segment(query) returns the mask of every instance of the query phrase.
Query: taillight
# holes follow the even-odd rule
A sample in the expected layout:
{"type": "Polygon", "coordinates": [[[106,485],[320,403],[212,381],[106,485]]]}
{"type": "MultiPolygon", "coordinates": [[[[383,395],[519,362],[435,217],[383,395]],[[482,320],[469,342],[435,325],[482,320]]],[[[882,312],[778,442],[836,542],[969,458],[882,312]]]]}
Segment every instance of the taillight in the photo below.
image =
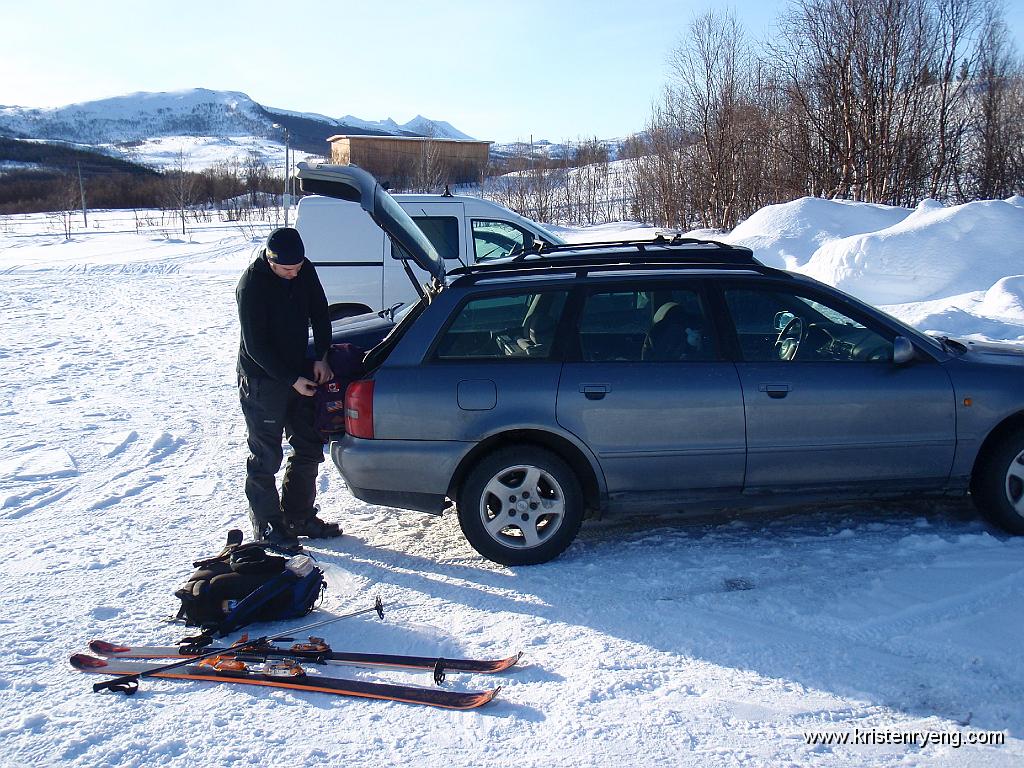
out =
{"type": "Polygon", "coordinates": [[[346,390],[345,401],[345,422],[346,432],[354,437],[369,439],[374,439],[373,412],[373,402],[374,380],[360,380],[350,383],[346,390]]]}

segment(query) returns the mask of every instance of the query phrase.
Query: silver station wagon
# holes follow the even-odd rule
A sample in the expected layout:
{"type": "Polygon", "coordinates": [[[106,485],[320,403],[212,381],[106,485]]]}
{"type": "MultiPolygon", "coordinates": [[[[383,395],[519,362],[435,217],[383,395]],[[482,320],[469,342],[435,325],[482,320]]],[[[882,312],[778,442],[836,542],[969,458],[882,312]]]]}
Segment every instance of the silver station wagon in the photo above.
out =
{"type": "Polygon", "coordinates": [[[367,373],[346,392],[347,434],[332,443],[331,454],[354,496],[371,503],[439,514],[454,500],[462,530],[475,550],[499,564],[518,565],[549,561],[568,548],[588,514],[630,510],[706,511],[718,508],[969,494],[991,522],[1011,533],[1024,534],[1024,348],[932,338],[833,288],[759,263],[748,249],[708,241],[677,239],[554,247],[448,273],[430,243],[369,175],[352,166],[321,166],[300,168],[303,189],[358,202],[433,279],[366,358],[367,373]]]}

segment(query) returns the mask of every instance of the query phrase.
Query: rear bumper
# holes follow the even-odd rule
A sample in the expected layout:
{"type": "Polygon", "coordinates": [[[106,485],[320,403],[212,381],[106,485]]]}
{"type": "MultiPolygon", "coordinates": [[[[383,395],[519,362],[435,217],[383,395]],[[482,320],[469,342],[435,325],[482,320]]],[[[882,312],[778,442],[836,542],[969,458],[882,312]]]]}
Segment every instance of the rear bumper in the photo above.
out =
{"type": "Polygon", "coordinates": [[[472,443],[444,441],[366,440],[345,435],[342,439],[331,443],[331,457],[355,497],[368,503],[436,514],[440,514],[445,507],[448,488],[460,461],[472,447],[472,443]]]}

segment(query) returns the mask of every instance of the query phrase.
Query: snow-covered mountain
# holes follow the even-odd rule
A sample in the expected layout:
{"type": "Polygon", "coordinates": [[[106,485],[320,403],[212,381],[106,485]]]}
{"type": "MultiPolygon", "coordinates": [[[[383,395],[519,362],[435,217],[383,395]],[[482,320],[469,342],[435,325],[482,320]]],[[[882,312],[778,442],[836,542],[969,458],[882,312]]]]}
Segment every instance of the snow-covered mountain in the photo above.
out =
{"type": "Polygon", "coordinates": [[[191,134],[232,136],[265,134],[270,126],[260,106],[243,93],[194,89],[167,93],[139,93],[48,109],[13,107],[0,107],[0,131],[16,138],[52,140],[95,145],[111,143],[116,144],[145,140],[153,137],[191,134]]]}
{"type": "Polygon", "coordinates": [[[400,125],[390,118],[382,121],[366,121],[351,115],[346,115],[338,120],[348,126],[361,128],[365,130],[394,134],[408,134],[441,138],[472,140],[471,136],[460,131],[446,121],[437,121],[418,115],[411,120],[404,124],[400,125]]]}
{"type": "MultiPolygon", "coordinates": [[[[368,121],[348,115],[338,119],[314,113],[293,111],[261,105],[242,92],[197,89],[169,92],[141,92],[100,100],[44,109],[0,105],[0,135],[14,138],[65,142],[77,145],[100,147],[115,153],[125,153],[142,162],[148,162],[147,146],[157,145],[164,148],[180,143],[185,150],[200,137],[208,150],[198,164],[204,166],[232,156],[242,148],[265,149],[265,145],[283,144],[283,133],[274,123],[288,128],[293,148],[310,153],[325,154],[329,135],[344,133],[427,136],[461,139],[472,138],[444,121],[434,121],[419,115],[403,125],[392,120],[368,121]]],[[[156,153],[152,159],[154,165],[166,165],[165,153],[156,153]]]]}

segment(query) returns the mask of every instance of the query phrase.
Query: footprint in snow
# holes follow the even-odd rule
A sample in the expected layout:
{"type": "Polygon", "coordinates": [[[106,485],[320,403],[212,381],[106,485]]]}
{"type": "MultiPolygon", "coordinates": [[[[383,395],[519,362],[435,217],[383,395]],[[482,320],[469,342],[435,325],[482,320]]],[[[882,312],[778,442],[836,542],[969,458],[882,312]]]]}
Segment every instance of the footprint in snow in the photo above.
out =
{"type": "Polygon", "coordinates": [[[73,476],[78,474],[78,468],[72,456],[63,448],[52,448],[50,449],[23,451],[12,458],[0,462],[0,480],[15,480],[19,481],[38,480],[73,476]]]}
{"type": "Polygon", "coordinates": [[[173,436],[169,433],[163,432],[154,439],[149,448],[149,452],[152,456],[147,464],[152,464],[161,461],[179,449],[187,441],[183,438],[178,438],[173,436]]]}
{"type": "Polygon", "coordinates": [[[97,439],[97,442],[104,451],[103,456],[106,458],[112,458],[124,452],[138,437],[138,432],[131,430],[108,435],[97,439]]]}

